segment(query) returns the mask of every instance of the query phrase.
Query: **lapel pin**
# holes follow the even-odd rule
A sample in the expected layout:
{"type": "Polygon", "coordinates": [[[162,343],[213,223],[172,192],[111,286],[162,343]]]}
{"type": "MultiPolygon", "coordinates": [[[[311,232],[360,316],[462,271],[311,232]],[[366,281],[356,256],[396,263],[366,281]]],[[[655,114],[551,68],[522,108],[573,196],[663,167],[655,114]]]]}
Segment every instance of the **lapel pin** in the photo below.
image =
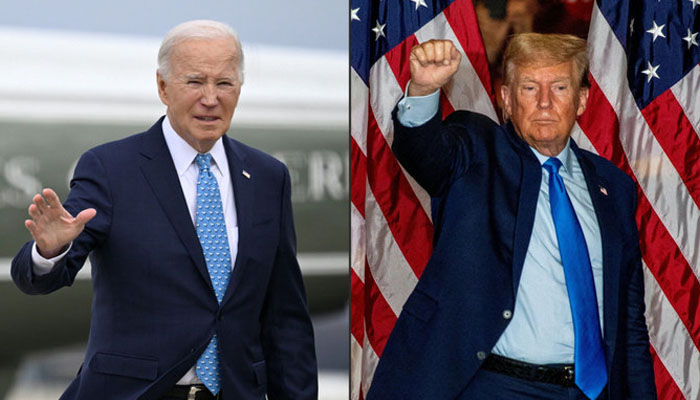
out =
{"type": "Polygon", "coordinates": [[[251,177],[251,176],[247,171],[243,170],[242,173],[242,175],[246,177],[248,179],[252,178],[251,177]]]}
{"type": "Polygon", "coordinates": [[[608,194],[607,189],[601,186],[600,187],[599,186],[600,190],[600,191],[603,195],[607,196],[608,194]]]}

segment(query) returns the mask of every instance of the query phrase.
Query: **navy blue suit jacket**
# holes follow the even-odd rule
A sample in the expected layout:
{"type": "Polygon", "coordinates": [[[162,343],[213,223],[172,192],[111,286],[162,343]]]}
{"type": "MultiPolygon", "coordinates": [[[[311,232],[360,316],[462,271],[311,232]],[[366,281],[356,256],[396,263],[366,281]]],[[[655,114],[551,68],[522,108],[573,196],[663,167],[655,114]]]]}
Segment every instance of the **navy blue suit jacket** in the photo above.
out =
{"type": "Polygon", "coordinates": [[[192,367],[215,333],[218,337],[222,374],[222,399],[264,399],[266,392],[270,399],[315,399],[317,395],[317,374],[313,335],[301,274],[296,258],[296,247],[290,198],[290,179],[286,167],[272,157],[225,136],[223,140],[233,184],[239,229],[238,252],[230,282],[221,305],[217,303],[203,255],[161,127],[162,118],[146,132],[91,149],[82,156],[76,168],[65,208],[74,215],[91,206],[98,211],[64,257],[48,275],[38,276],[32,272],[31,241],[22,248],[12,262],[12,276],[18,287],[28,294],[45,294],[71,284],[88,255],[92,264],[93,300],[90,334],[85,359],[80,371],[61,399],[155,399],[170,389],[192,367]],[[249,180],[242,173],[245,169],[251,175],[249,180]]]}
{"type": "MultiPolygon", "coordinates": [[[[391,334],[377,367],[367,399],[457,399],[510,322],[508,310],[514,310],[515,298],[532,229],[541,179],[541,165],[529,147],[514,131],[511,124],[499,126],[483,115],[460,111],[452,114],[442,125],[439,112],[430,122],[418,127],[408,128],[395,121],[394,153],[405,168],[433,197],[433,218],[435,229],[434,251],[415,289],[408,299],[391,334]]],[[[578,148],[572,140],[571,147],[582,168],[600,227],[603,253],[604,317],[604,344],[609,376],[608,399],[655,399],[654,380],[645,321],[642,267],[635,220],[636,190],[632,180],[607,160],[578,148]]]]}

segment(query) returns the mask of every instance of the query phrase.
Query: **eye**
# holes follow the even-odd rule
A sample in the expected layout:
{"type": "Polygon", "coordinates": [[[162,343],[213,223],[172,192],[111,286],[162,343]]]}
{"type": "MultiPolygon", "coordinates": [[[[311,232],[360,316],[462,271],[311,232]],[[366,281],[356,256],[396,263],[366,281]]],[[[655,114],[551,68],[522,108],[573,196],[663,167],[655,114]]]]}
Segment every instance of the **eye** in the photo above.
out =
{"type": "Polygon", "coordinates": [[[187,85],[190,86],[199,86],[201,83],[201,81],[192,79],[188,80],[187,81],[187,85]]]}

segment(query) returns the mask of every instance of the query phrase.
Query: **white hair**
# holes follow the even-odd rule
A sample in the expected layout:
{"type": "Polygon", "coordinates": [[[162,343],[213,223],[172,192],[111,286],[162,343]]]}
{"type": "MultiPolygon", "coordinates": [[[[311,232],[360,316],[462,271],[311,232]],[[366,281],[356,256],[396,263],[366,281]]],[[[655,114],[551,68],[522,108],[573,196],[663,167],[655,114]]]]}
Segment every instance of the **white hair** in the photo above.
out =
{"type": "Polygon", "coordinates": [[[171,70],[171,59],[174,48],[183,41],[190,39],[205,39],[224,38],[229,37],[233,39],[236,45],[238,69],[238,77],[241,83],[243,83],[244,75],[244,57],[242,47],[237,34],[233,28],[226,24],[221,22],[210,20],[192,20],[180,24],[171,29],[164,37],[158,53],[158,72],[164,79],[168,80],[171,70]]]}

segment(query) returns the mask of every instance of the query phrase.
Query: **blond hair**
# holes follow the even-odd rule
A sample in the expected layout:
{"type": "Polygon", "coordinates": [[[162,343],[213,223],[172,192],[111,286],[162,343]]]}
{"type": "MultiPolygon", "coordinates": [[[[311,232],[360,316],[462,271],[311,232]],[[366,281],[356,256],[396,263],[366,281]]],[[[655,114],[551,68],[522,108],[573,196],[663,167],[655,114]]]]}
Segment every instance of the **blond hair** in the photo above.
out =
{"type": "Polygon", "coordinates": [[[586,41],[576,36],[565,34],[554,34],[524,33],[512,36],[506,49],[503,60],[503,68],[504,84],[509,85],[513,80],[514,66],[543,66],[554,65],[569,61],[573,61],[579,77],[579,87],[589,87],[588,74],[588,61],[586,41]]]}

